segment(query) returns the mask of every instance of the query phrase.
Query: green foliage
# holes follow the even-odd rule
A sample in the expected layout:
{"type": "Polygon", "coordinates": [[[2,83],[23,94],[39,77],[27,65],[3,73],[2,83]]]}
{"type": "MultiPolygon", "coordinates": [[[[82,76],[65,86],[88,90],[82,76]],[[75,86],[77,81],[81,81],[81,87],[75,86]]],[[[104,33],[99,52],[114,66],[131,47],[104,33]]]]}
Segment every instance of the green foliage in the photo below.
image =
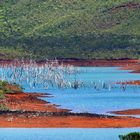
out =
{"type": "Polygon", "coordinates": [[[73,58],[92,59],[131,58],[140,58],[140,19],[139,21],[140,13],[140,4],[139,0],[108,0],[104,1],[100,0],[44,0],[2,0],[0,3],[0,47],[1,45],[0,54],[0,59],[6,58],[11,59],[16,58],[27,57],[33,57],[37,59],[55,58],[53,57],[62,58],[73,58]],[[11,50],[16,50],[15,52],[11,50]]]}
{"type": "Polygon", "coordinates": [[[9,109],[6,105],[2,104],[0,104],[0,111],[9,111],[9,109]]]}
{"type": "Polygon", "coordinates": [[[10,84],[6,81],[0,81],[0,93],[1,97],[5,96],[3,95],[7,93],[12,93],[16,92],[16,91],[12,89],[16,88],[16,90],[21,91],[22,89],[23,88],[19,85],[15,84],[10,84]],[[12,87],[14,88],[11,88],[12,87]]]}
{"type": "Polygon", "coordinates": [[[4,93],[4,91],[2,90],[0,90],[0,100],[3,100],[5,98],[4,93]]]}
{"type": "Polygon", "coordinates": [[[26,58],[32,58],[32,54],[25,50],[21,48],[16,48],[12,46],[8,46],[4,47],[5,46],[0,46],[0,60],[7,60],[19,58],[19,59],[26,58]]]}
{"type": "MultiPolygon", "coordinates": [[[[20,91],[22,90],[21,86],[18,85],[14,83],[15,84],[10,84],[6,81],[0,81],[0,100],[3,100],[5,98],[5,94],[8,93],[8,94],[10,93],[14,93],[17,91],[15,90],[20,91]]],[[[10,109],[8,108],[7,107],[7,106],[3,104],[0,103],[0,111],[7,111],[10,109]]]]}
{"type": "Polygon", "coordinates": [[[121,135],[119,136],[120,140],[140,140],[140,132],[132,132],[134,133],[130,133],[126,135],[121,135]]]}
{"type": "Polygon", "coordinates": [[[8,83],[9,82],[4,81],[0,81],[0,94],[11,93],[12,91],[6,87],[8,83]]]}

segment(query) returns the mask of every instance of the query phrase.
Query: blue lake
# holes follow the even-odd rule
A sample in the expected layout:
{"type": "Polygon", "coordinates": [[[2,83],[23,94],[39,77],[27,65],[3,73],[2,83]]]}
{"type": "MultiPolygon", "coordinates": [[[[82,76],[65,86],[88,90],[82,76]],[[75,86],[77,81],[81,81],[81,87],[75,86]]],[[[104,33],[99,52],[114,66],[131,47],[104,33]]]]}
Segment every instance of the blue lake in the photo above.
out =
{"type": "Polygon", "coordinates": [[[117,137],[121,134],[126,134],[133,131],[134,132],[140,131],[140,128],[136,128],[118,129],[110,129],[112,128],[106,129],[84,129],[80,128],[75,129],[71,128],[63,128],[57,129],[53,128],[45,129],[46,128],[40,129],[13,129],[8,128],[10,129],[0,129],[0,140],[79,140],[77,139],[84,140],[119,140],[119,137],[117,137]]]}
{"type": "MultiPolygon", "coordinates": [[[[60,89],[56,87],[51,87],[45,90],[41,84],[38,87],[32,88],[25,82],[21,83],[24,88],[24,91],[29,92],[49,93],[54,97],[46,98],[42,99],[50,102],[54,104],[60,105],[60,108],[64,108],[69,109],[73,112],[87,112],[92,113],[107,114],[107,112],[111,111],[129,109],[133,109],[140,108],[140,86],[126,85],[125,91],[122,90],[121,85],[114,83],[133,80],[140,80],[140,74],[129,73],[132,71],[125,70],[121,70],[117,67],[79,67],[80,71],[76,76],[74,75],[65,78],[72,80],[77,79],[84,82],[88,85],[93,81],[101,85],[103,82],[110,83],[107,85],[111,86],[108,89],[101,89],[103,88],[96,89],[91,86],[83,87],[77,89],[69,88],[60,89]],[[112,86],[113,82],[113,88],[112,86]]],[[[43,129],[45,128],[39,129],[28,129],[0,129],[0,140],[9,140],[7,139],[16,140],[69,140],[67,139],[74,140],[78,139],[83,140],[119,140],[118,135],[121,134],[125,134],[129,132],[136,131],[140,131],[140,128],[136,128],[126,129],[128,128],[120,129],[121,128],[115,129],[112,128],[108,129],[72,129],[74,128],[68,129],[43,129]]],[[[6,75],[10,68],[0,68],[1,73],[3,70],[6,75]]],[[[28,76],[32,79],[33,77],[28,76]]],[[[7,78],[7,80],[11,80],[7,78]]]]}
{"type": "MultiPolygon", "coordinates": [[[[126,85],[125,90],[123,90],[120,84],[115,83],[127,81],[140,80],[140,74],[133,73],[132,74],[130,70],[122,70],[121,71],[119,67],[76,67],[74,68],[78,70],[78,74],[64,75],[66,80],[73,81],[76,79],[77,81],[81,81],[87,85],[85,86],[77,89],[71,88],[59,88],[55,86],[50,86],[48,89],[44,89],[42,83],[39,83],[37,87],[31,88],[29,84],[29,83],[22,81],[23,82],[18,81],[18,77],[16,77],[16,81],[14,82],[21,84],[23,87],[25,92],[31,92],[48,93],[52,95],[54,97],[48,98],[44,98],[42,99],[50,102],[54,104],[61,105],[58,107],[69,109],[73,112],[84,112],[93,113],[108,114],[107,112],[119,110],[140,108],[140,86],[138,86],[126,85]],[[102,87],[105,82],[107,85],[107,89],[102,88],[102,87]],[[97,87],[95,90],[95,86],[97,87]],[[93,85],[94,82],[94,87],[93,85]]],[[[10,67],[0,67],[0,76],[1,78],[4,74],[4,78],[10,82],[11,80],[12,79],[8,76],[12,73],[12,68],[10,67]]],[[[25,76],[26,74],[27,73],[23,73],[23,77],[29,77],[27,78],[29,79],[38,81],[41,79],[34,79],[37,78],[33,75],[32,68],[31,66],[27,76],[25,76]]],[[[45,77],[45,75],[43,75],[43,80],[45,77]]],[[[45,67],[43,71],[44,73],[45,69],[45,67]]],[[[21,69],[20,66],[19,69],[21,69]]]]}
{"type": "MultiPolygon", "coordinates": [[[[55,87],[45,90],[41,88],[30,89],[26,84],[25,87],[25,91],[30,92],[34,92],[49,93],[54,96],[50,98],[43,99],[55,104],[60,105],[60,108],[66,108],[72,110],[72,112],[81,112],[98,113],[105,114],[110,111],[129,109],[133,109],[140,108],[140,86],[135,86],[127,85],[125,91],[122,90],[119,84],[114,84],[115,86],[111,89],[101,89],[97,90],[92,87],[84,87],[74,90],[76,89],[70,88],[60,89],[55,87]]],[[[126,70],[121,70],[120,71],[118,67],[82,67],[78,69],[80,69],[80,73],[77,75],[77,79],[78,79],[85,82],[90,84],[91,81],[96,81],[99,83],[105,82],[112,83],[134,80],[139,80],[140,78],[140,74],[130,73],[130,71],[126,70]]],[[[74,76],[71,76],[72,80],[74,76]]]]}

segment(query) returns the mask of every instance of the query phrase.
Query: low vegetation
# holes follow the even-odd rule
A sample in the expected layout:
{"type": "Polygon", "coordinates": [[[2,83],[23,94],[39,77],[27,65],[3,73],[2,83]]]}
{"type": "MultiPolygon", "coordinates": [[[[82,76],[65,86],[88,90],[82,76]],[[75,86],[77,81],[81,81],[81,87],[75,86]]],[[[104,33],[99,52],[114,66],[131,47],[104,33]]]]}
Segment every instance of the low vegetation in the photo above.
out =
{"type": "Polygon", "coordinates": [[[17,57],[19,58],[24,57],[33,57],[37,59],[44,59],[48,58],[51,59],[55,57],[61,59],[66,58],[89,59],[109,59],[132,58],[140,58],[140,19],[139,21],[140,13],[140,4],[139,0],[115,0],[117,1],[109,0],[104,1],[100,0],[42,0],[2,0],[0,3],[0,45],[1,49],[0,58],[3,59],[17,57]],[[12,51],[7,50],[16,50],[15,53],[12,51]]]}
{"type": "Polygon", "coordinates": [[[0,111],[7,111],[10,109],[4,104],[2,103],[4,102],[2,102],[5,97],[6,94],[10,94],[15,93],[23,90],[22,89],[19,85],[18,85],[14,83],[15,84],[10,84],[6,81],[0,81],[0,111]]]}
{"type": "Polygon", "coordinates": [[[126,135],[121,135],[119,136],[120,140],[140,140],[140,132],[132,132],[134,133],[130,133],[126,135]]]}
{"type": "Polygon", "coordinates": [[[6,81],[0,81],[0,95],[2,95],[8,93],[13,93],[21,91],[22,89],[20,86],[14,83],[15,84],[10,84],[6,81]]]}
{"type": "Polygon", "coordinates": [[[9,109],[6,105],[2,104],[0,104],[0,111],[9,111],[9,109]]]}

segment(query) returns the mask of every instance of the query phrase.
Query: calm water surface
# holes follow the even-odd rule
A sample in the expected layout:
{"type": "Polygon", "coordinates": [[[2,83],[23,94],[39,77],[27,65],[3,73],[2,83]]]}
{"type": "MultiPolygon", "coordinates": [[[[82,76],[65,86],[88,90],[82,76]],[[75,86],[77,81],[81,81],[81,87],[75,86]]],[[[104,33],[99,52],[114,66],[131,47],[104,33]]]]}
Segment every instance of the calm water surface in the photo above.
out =
{"type": "Polygon", "coordinates": [[[64,128],[58,129],[53,128],[55,129],[48,128],[50,129],[0,129],[0,140],[80,140],[78,139],[83,140],[119,140],[118,135],[122,134],[126,134],[133,131],[140,131],[140,128],[122,129],[72,129],[74,128],[66,129],[64,128]]]}
{"type": "MultiPolygon", "coordinates": [[[[73,112],[79,112],[100,113],[105,114],[109,111],[140,108],[140,86],[133,86],[127,85],[125,92],[120,87],[117,83],[111,90],[107,89],[102,89],[96,90],[92,87],[80,88],[76,90],[71,88],[59,89],[55,87],[52,87],[46,90],[41,87],[41,84],[39,88],[30,89],[29,85],[23,82],[23,86],[26,92],[32,92],[49,93],[54,96],[50,98],[43,98],[43,99],[51,102],[51,103],[60,105],[60,108],[65,108],[69,109],[73,112]]],[[[106,129],[76,129],[70,128],[72,129],[0,129],[0,140],[38,140],[78,140],[76,139],[85,140],[119,140],[118,135],[121,134],[125,134],[129,132],[136,131],[140,131],[140,128],[122,129],[112,129],[114,128],[106,129]]],[[[76,79],[75,78],[90,84],[91,81],[95,81],[98,83],[104,82],[113,83],[123,81],[140,80],[140,74],[129,73],[130,71],[125,70],[121,70],[117,67],[82,67],[78,69],[80,69],[80,73],[75,76],[67,77],[72,80],[76,79]]],[[[7,69],[0,69],[5,71],[7,69]]],[[[33,77],[28,77],[31,78],[33,77]]]]}
{"type": "MultiPolygon", "coordinates": [[[[72,112],[80,112],[99,113],[106,114],[107,112],[117,110],[131,109],[140,108],[140,86],[134,86],[128,85],[126,86],[126,90],[124,92],[120,87],[120,85],[116,84],[111,90],[107,89],[102,89],[96,90],[92,87],[86,88],[80,88],[76,90],[71,88],[61,89],[60,89],[53,87],[47,90],[45,90],[41,88],[29,89],[28,85],[24,85],[25,89],[25,91],[32,92],[36,92],[49,93],[53,95],[53,98],[46,98],[45,100],[50,101],[48,102],[54,103],[60,105],[60,108],[66,108],[72,110],[72,112]]],[[[91,81],[95,81],[99,83],[104,82],[113,83],[122,81],[139,80],[140,78],[140,74],[129,73],[131,72],[127,70],[121,70],[120,71],[118,67],[82,67],[78,69],[80,69],[80,73],[78,74],[76,78],[79,80],[83,81],[86,83],[90,83],[91,81]]],[[[70,78],[73,79],[74,75],[70,78]]]]}
{"type": "MultiPolygon", "coordinates": [[[[127,109],[133,109],[140,108],[140,86],[137,86],[127,85],[125,91],[123,91],[121,85],[115,83],[126,81],[135,80],[140,80],[140,74],[130,73],[132,71],[126,70],[122,70],[121,71],[119,67],[76,67],[77,70],[78,68],[78,73],[65,76],[65,79],[69,81],[73,81],[76,79],[77,81],[81,81],[86,84],[86,87],[79,88],[75,90],[76,89],[70,88],[65,88],[61,89],[54,86],[50,86],[48,90],[43,88],[43,84],[39,84],[39,85],[33,88],[30,88],[29,83],[23,82],[21,83],[24,88],[26,92],[32,92],[49,93],[54,96],[51,98],[43,98],[43,99],[55,104],[60,105],[60,108],[65,108],[69,109],[73,112],[83,112],[96,113],[105,114],[110,111],[122,110],[127,109]],[[100,88],[103,83],[107,83],[108,87],[107,89],[100,88]],[[97,89],[94,88],[93,83],[96,83],[97,89]]],[[[5,67],[7,68],[0,68],[0,72],[5,74],[8,77],[11,68],[5,67]]],[[[32,74],[28,74],[28,79],[35,79],[32,74]]],[[[11,78],[7,78],[7,80],[11,81],[11,78]]],[[[31,71],[28,73],[32,73],[32,69],[31,71]]]]}

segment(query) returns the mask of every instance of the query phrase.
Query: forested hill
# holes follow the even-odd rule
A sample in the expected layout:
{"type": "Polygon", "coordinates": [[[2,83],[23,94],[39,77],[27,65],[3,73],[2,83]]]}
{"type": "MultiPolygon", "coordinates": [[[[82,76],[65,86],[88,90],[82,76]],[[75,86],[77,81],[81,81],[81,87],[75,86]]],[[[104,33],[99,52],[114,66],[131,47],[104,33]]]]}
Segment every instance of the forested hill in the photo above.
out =
{"type": "Polygon", "coordinates": [[[69,58],[92,59],[108,59],[131,58],[140,58],[140,0],[1,0],[0,3],[0,59],[5,57],[10,58],[25,56],[26,57],[32,55],[39,59],[54,58],[54,57],[61,58],[69,58]]]}

